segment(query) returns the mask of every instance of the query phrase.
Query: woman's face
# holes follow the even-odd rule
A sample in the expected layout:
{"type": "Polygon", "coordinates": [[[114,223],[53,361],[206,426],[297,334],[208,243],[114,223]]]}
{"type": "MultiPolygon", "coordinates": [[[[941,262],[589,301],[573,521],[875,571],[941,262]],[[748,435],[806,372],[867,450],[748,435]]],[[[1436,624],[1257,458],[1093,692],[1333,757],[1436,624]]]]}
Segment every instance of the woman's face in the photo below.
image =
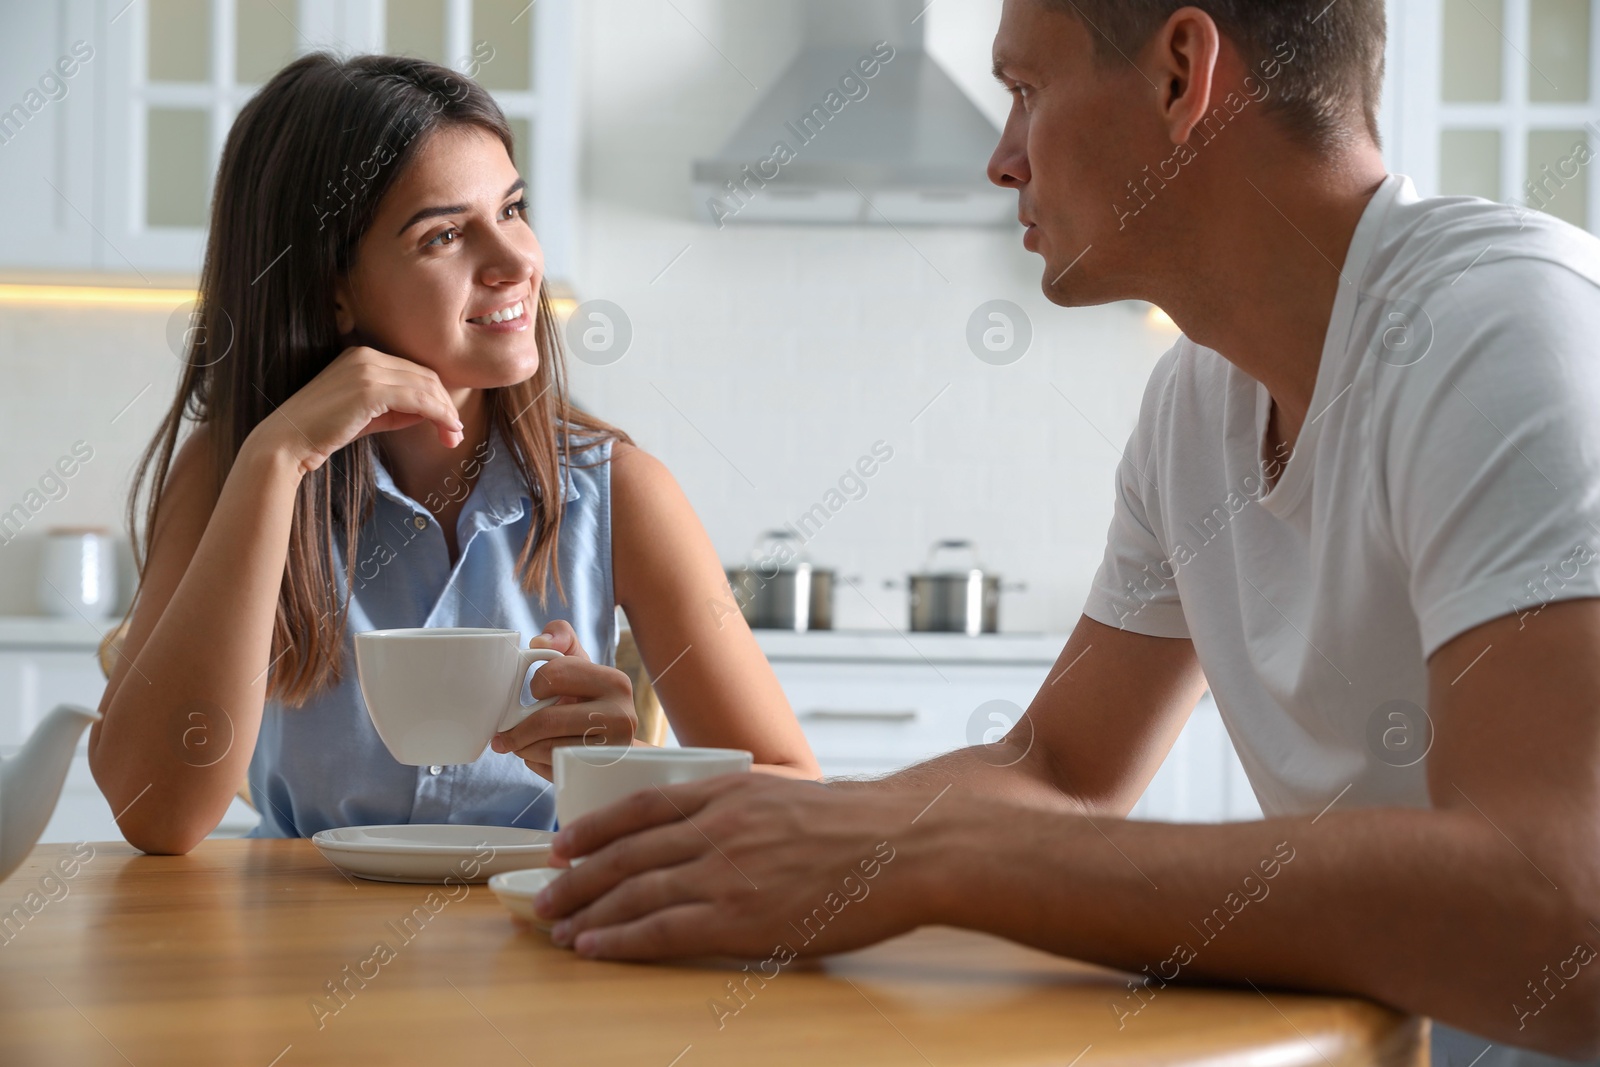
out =
{"type": "Polygon", "coordinates": [[[336,322],[342,337],[356,333],[360,343],[433,369],[447,389],[489,389],[531,379],[538,367],[535,322],[543,270],[542,250],[526,219],[523,183],[498,137],[477,126],[437,129],[421,144],[408,168],[385,193],[372,224],[359,243],[352,271],[336,285],[336,322]],[[499,312],[518,313],[517,317],[497,324],[486,317],[499,312]]]}

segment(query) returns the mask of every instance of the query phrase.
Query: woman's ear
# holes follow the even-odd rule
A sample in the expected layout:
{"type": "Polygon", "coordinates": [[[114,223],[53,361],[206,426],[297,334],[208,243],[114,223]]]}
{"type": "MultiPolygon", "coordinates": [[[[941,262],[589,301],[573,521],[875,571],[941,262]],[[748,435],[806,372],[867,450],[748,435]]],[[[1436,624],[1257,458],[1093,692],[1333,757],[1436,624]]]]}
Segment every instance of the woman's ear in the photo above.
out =
{"type": "Polygon", "coordinates": [[[342,276],[335,280],[334,293],[336,328],[340,337],[346,337],[354,332],[356,324],[351,291],[346,278],[342,276]]]}

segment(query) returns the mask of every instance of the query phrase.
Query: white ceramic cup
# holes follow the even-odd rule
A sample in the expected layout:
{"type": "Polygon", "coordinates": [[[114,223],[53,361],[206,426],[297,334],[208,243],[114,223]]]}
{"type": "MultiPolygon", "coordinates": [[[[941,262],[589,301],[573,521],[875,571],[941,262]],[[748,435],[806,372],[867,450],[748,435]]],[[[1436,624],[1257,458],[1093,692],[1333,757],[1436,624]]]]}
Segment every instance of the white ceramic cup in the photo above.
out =
{"type": "Polygon", "coordinates": [[[563,826],[642,789],[685,783],[725,774],[749,772],[754,758],[749,751],[711,748],[669,748],[609,746],[563,745],[552,750],[557,821],[563,826]]]}
{"type": "Polygon", "coordinates": [[[526,648],[518,631],[482,628],[381,629],[355,634],[354,642],[359,685],[370,717],[380,738],[399,763],[418,766],[473,763],[483,752],[494,734],[512,727],[559,698],[547,698],[526,706],[521,703],[524,676],[533,663],[562,657],[556,650],[526,648]]]}

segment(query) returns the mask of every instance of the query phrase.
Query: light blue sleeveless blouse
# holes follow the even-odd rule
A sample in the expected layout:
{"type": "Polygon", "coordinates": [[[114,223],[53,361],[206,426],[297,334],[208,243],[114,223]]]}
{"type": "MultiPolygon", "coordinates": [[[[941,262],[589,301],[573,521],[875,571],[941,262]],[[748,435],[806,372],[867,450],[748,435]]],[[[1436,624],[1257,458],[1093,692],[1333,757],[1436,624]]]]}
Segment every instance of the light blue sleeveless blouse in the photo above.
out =
{"type": "Polygon", "coordinates": [[[492,428],[482,467],[457,521],[458,559],[452,571],[441,526],[426,508],[400,491],[380,461],[376,465],[377,496],[372,517],[359,534],[354,594],[348,589],[339,537],[333,545],[339,597],[350,604],[349,623],[343,638],[344,678],[297,708],[267,702],[248,774],[252,797],[263,819],[249,837],[307,837],[325,828],[372,824],[445,823],[553,828],[553,789],[518,757],[486,750],[473,764],[416,768],[396,762],[374,731],[359,690],[352,643],[355,632],[386,628],[489,627],[519,631],[524,646],[554,618],[569,621],[592,660],[613,666],[617,639],[611,553],[610,442],[591,444],[563,469],[566,505],[559,541],[559,565],[567,598],[563,603],[552,580],[546,609],[520,585],[515,564],[531,523],[531,496],[507,443],[492,428]]]}

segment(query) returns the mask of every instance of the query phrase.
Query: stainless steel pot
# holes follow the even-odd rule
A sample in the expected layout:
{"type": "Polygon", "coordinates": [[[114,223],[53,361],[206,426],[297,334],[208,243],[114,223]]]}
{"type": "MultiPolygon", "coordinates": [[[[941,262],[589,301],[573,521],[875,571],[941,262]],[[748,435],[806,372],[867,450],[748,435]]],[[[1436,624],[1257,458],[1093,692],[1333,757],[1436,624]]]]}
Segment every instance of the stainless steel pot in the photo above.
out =
{"type": "Polygon", "coordinates": [[[792,531],[769,532],[751,553],[751,562],[743,566],[726,568],[726,575],[743,616],[752,629],[771,629],[801,632],[833,629],[834,570],[814,567],[806,557],[798,538],[792,531]]]}
{"type": "Polygon", "coordinates": [[[982,568],[974,543],[967,541],[940,541],[933,546],[924,572],[911,575],[908,580],[910,628],[913,632],[949,632],[973,635],[999,632],[1000,595],[1004,591],[1025,589],[1023,583],[1003,584],[1000,576],[982,568]]]}

